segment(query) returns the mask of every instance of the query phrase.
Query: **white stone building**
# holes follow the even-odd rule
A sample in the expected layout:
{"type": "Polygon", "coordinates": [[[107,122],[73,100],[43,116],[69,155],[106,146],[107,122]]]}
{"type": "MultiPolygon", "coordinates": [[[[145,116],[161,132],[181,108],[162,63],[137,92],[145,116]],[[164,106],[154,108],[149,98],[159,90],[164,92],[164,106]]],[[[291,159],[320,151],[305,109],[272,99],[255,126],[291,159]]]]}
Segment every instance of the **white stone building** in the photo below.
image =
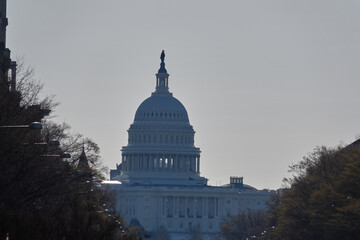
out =
{"type": "Polygon", "coordinates": [[[240,211],[256,210],[266,208],[265,202],[269,195],[269,191],[259,191],[252,187],[243,184],[243,177],[230,177],[230,184],[220,187],[211,186],[207,185],[208,178],[200,176],[200,149],[194,146],[194,130],[188,119],[187,111],[180,101],[173,97],[168,88],[169,78],[164,61],[165,55],[162,51],[160,68],[156,76],[156,88],[150,97],[143,101],[136,112],[134,121],[128,131],[128,145],[122,148],[122,161],[115,170],[111,170],[111,180],[118,182],[108,183],[116,191],[117,203],[117,209],[128,222],[136,218],[148,233],[154,233],[161,227],[165,228],[172,239],[189,239],[194,229],[201,229],[204,239],[214,239],[219,232],[220,223],[230,214],[236,214],[240,211]]]}

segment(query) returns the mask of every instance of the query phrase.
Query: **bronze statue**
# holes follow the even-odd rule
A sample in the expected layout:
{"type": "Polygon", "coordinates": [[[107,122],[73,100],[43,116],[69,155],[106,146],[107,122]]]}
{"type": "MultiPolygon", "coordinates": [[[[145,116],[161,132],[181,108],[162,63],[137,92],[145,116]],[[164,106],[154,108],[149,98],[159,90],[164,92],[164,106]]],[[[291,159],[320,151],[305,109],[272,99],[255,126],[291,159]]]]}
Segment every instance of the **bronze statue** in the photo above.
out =
{"type": "Polygon", "coordinates": [[[160,58],[163,63],[165,58],[165,53],[163,49],[160,57],[160,58]]]}

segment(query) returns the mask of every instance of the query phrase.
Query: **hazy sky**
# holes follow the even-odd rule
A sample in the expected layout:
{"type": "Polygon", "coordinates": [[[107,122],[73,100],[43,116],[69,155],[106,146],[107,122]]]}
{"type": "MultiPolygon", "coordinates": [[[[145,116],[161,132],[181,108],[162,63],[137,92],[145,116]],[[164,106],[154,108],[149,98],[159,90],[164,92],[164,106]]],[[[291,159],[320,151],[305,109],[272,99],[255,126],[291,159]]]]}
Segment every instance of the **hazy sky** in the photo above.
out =
{"type": "Polygon", "coordinates": [[[335,146],[342,142],[346,144],[352,142],[360,132],[360,78],[360,1],[329,1],[303,0],[299,1],[255,0],[242,1],[184,0],[127,0],[8,0],[8,16],[9,20],[7,44],[12,51],[12,56],[24,56],[27,63],[35,68],[36,76],[45,84],[44,93],[55,94],[61,104],[56,110],[57,121],[70,123],[74,130],[92,139],[99,144],[104,163],[110,168],[121,162],[121,147],[127,144],[127,130],[132,122],[137,106],[155,90],[155,74],[159,67],[161,49],[166,50],[166,67],[170,75],[170,90],[186,107],[191,123],[196,131],[195,143],[201,150],[201,175],[209,178],[212,185],[229,183],[229,176],[243,176],[245,183],[260,188],[279,188],[290,164],[298,162],[318,145],[335,146]]]}

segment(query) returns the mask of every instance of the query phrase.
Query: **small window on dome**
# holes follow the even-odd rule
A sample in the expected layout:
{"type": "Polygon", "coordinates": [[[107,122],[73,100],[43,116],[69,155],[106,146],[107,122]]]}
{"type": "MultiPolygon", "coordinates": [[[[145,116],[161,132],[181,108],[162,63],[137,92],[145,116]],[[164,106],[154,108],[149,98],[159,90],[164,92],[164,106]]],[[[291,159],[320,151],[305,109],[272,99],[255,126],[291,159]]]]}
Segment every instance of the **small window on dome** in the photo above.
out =
{"type": "Polygon", "coordinates": [[[151,116],[153,116],[153,112],[152,111],[151,116]]]}
{"type": "Polygon", "coordinates": [[[162,117],[162,113],[160,113],[160,117],[162,117]]]}
{"type": "Polygon", "coordinates": [[[169,117],[171,117],[171,113],[169,113],[169,117]]]}
{"type": "Polygon", "coordinates": [[[147,113],[147,116],[149,116],[149,113],[147,113]]]}
{"type": "Polygon", "coordinates": [[[156,113],[156,118],[158,115],[158,113],[156,113]]]}

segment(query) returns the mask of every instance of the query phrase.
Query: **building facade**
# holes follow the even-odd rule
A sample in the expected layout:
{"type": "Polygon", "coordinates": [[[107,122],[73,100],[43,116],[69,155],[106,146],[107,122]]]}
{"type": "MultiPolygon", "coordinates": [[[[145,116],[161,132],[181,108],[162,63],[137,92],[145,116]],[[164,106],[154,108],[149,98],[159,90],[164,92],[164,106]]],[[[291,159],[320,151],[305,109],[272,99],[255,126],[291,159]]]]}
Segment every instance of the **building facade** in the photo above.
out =
{"type": "Polygon", "coordinates": [[[135,118],[128,131],[128,144],[122,148],[122,162],[110,174],[111,181],[106,184],[115,190],[117,199],[117,211],[128,221],[137,220],[145,230],[150,237],[154,237],[159,229],[165,229],[171,239],[189,239],[195,231],[202,232],[204,239],[214,239],[219,232],[220,223],[228,216],[243,211],[265,209],[269,191],[259,191],[252,187],[243,184],[243,177],[231,177],[229,184],[221,187],[209,186],[207,183],[208,179],[200,175],[200,149],[194,145],[194,139],[195,131],[190,123],[186,109],[180,101],[175,98],[169,90],[169,75],[165,67],[165,55],[164,50],[161,55],[160,69],[156,75],[156,88],[150,97],[143,101],[136,111],[135,118]]]}

